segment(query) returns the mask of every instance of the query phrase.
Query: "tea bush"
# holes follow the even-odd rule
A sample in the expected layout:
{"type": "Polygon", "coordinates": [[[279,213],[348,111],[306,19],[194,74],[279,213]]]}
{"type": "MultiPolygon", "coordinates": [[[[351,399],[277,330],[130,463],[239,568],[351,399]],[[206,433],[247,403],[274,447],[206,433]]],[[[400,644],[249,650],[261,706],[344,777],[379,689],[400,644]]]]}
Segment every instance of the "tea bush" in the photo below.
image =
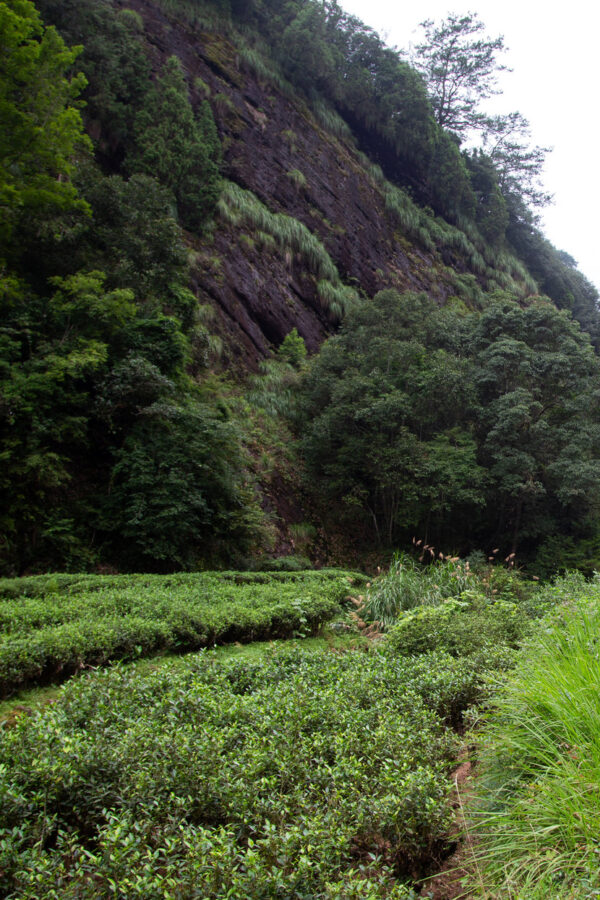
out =
{"type": "Polygon", "coordinates": [[[301,898],[414,898],[405,882],[441,849],[451,813],[446,800],[448,773],[458,740],[445,724],[478,698],[479,688],[472,667],[441,652],[407,660],[387,652],[337,654],[286,648],[258,659],[217,660],[210,650],[198,655],[176,673],[161,669],[142,676],[134,665],[88,674],[68,684],[55,704],[2,730],[0,746],[0,886],[7,897],[102,898],[106,897],[301,898]]]}
{"type": "Polygon", "coordinates": [[[434,650],[443,650],[455,657],[468,657],[477,670],[504,668],[514,665],[516,648],[529,629],[530,621],[522,612],[517,604],[504,601],[489,602],[482,596],[474,595],[468,600],[450,599],[436,607],[422,607],[406,612],[389,631],[388,642],[395,651],[403,655],[417,655],[434,650]]]}
{"type": "Polygon", "coordinates": [[[4,580],[0,585],[0,694],[6,694],[27,682],[60,679],[85,666],[98,666],[117,659],[130,659],[168,648],[178,652],[234,641],[245,642],[314,633],[322,624],[336,615],[356,576],[339,571],[283,573],[209,573],[162,576],[42,576],[20,580],[4,580]]]}

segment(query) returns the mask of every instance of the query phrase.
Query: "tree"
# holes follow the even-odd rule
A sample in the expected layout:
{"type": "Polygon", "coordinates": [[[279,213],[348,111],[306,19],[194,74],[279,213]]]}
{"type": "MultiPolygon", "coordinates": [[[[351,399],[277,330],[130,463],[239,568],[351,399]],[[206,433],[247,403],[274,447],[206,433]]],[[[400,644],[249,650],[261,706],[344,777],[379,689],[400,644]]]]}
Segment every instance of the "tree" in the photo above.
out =
{"type": "Polygon", "coordinates": [[[458,316],[453,317],[424,295],[403,294],[391,290],[380,292],[371,303],[361,306],[347,316],[339,334],[327,342],[313,362],[300,390],[302,445],[308,468],[321,494],[341,505],[337,508],[371,526],[371,534],[380,542],[390,544],[411,529],[420,529],[435,539],[460,533],[482,504],[482,471],[476,461],[477,448],[470,431],[474,395],[470,362],[460,352],[462,323],[458,316]]]}
{"type": "Polygon", "coordinates": [[[599,366],[588,337],[565,311],[560,311],[544,297],[524,309],[509,299],[496,298],[482,313],[473,335],[476,367],[475,376],[480,402],[479,431],[480,461],[489,471],[488,513],[491,525],[495,522],[498,539],[510,537],[510,549],[516,552],[520,539],[533,540],[556,529],[561,517],[568,515],[570,522],[582,522],[591,512],[596,516],[600,497],[598,487],[600,475],[600,421],[597,396],[599,366]]]}
{"type": "Polygon", "coordinates": [[[513,196],[522,198],[531,206],[542,207],[551,202],[552,196],[544,190],[540,182],[540,177],[547,153],[552,149],[547,147],[533,146],[529,145],[530,131],[529,122],[518,111],[506,115],[490,117],[485,120],[485,129],[483,139],[484,148],[496,169],[500,189],[504,197],[513,196]]]}
{"type": "Polygon", "coordinates": [[[199,559],[222,558],[225,545],[231,551],[233,545],[239,554],[249,550],[257,517],[256,503],[252,488],[248,485],[240,439],[232,422],[212,408],[188,398],[187,402],[179,404],[164,400],[146,408],[139,417],[121,449],[116,453],[111,479],[111,490],[106,502],[104,526],[117,546],[115,553],[128,565],[159,570],[188,567],[197,563],[199,559]]]}
{"type": "Polygon", "coordinates": [[[68,43],[83,46],[80,64],[88,82],[84,95],[85,101],[84,118],[94,136],[96,150],[107,160],[109,170],[122,161],[123,148],[129,138],[135,115],[150,84],[150,62],[142,45],[143,22],[140,16],[131,9],[117,10],[111,0],[36,0],[44,21],[55,26],[68,43]]]}
{"type": "Polygon", "coordinates": [[[80,48],[69,49],[54,28],[44,28],[37,11],[29,0],[3,0],[0,5],[0,253],[8,241],[20,216],[45,210],[83,205],[71,181],[76,155],[88,142],[84,135],[77,99],[86,83],[82,75],[71,76],[67,74],[80,52],[80,48]]]}
{"type": "Polygon", "coordinates": [[[181,65],[175,56],[169,58],[162,73],[148,93],[135,122],[136,145],[128,161],[131,170],[154,177],[171,190],[176,201],[181,223],[193,230],[200,230],[212,213],[220,192],[219,168],[221,156],[220,144],[210,106],[206,101],[202,103],[198,117],[194,115],[181,65]]]}
{"type": "Polygon", "coordinates": [[[439,25],[428,19],[421,24],[425,31],[426,40],[414,49],[412,63],[423,76],[427,84],[437,124],[463,138],[473,129],[484,127],[486,120],[480,109],[480,102],[499,92],[497,88],[497,74],[501,71],[506,71],[507,67],[497,61],[497,55],[505,49],[503,36],[492,39],[482,35],[485,27],[475,12],[464,15],[451,14],[439,25]]]}
{"type": "Polygon", "coordinates": [[[480,231],[487,241],[492,244],[498,244],[504,239],[509,220],[507,205],[501,190],[497,171],[491,158],[481,151],[475,150],[469,154],[465,154],[465,159],[468,167],[471,183],[476,199],[475,213],[474,217],[480,231]]]}

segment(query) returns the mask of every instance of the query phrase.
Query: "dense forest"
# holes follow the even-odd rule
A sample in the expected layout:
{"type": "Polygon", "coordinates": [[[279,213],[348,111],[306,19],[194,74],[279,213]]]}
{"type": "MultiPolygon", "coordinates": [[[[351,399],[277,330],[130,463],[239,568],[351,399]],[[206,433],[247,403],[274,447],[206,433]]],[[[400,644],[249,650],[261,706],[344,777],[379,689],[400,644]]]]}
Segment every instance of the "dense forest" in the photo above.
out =
{"type": "Polygon", "coordinates": [[[572,564],[590,572],[600,555],[599,296],[568,255],[555,249],[538,229],[537,210],[548,199],[539,181],[545,150],[529,143],[527,123],[519,113],[486,118],[480,103],[493,90],[501,39],[485,39],[476,15],[456,16],[429,27],[412,63],[334,1],[70,0],[6,0],[0,6],[3,54],[0,64],[0,304],[0,570],[6,575],[48,570],[116,569],[161,571],[233,564],[242,567],[283,565],[301,554],[318,563],[354,561],[423,539],[446,552],[513,553],[542,575],[572,564]],[[447,51],[452,44],[468,54],[471,77],[447,51]]]}

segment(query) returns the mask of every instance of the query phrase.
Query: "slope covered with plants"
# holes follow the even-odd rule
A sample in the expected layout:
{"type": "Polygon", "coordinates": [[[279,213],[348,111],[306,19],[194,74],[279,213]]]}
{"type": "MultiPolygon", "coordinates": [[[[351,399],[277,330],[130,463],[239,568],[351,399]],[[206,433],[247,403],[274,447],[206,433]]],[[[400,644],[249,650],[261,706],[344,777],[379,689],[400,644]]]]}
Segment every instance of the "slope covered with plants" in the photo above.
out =
{"type": "MultiPolygon", "coordinates": [[[[543,151],[523,143],[527,124],[516,114],[484,123],[474,102],[447,111],[435,97],[435,48],[445,34],[432,28],[416,69],[335,3],[293,2],[212,3],[207,0],[4,1],[0,6],[3,41],[0,167],[2,325],[0,351],[0,564],[4,573],[110,565],[122,569],[168,570],[203,565],[246,564],[299,546],[321,562],[385,549],[416,534],[463,552],[480,546],[530,554],[546,571],[558,540],[577,564],[589,566],[597,551],[598,416],[596,398],[597,293],[566,256],[553,249],[536,227],[535,204],[544,199],[535,184],[543,151]],[[464,149],[465,129],[478,127],[487,138],[477,150],[464,149]]],[[[447,23],[467,39],[480,25],[469,15],[447,23]]]]}

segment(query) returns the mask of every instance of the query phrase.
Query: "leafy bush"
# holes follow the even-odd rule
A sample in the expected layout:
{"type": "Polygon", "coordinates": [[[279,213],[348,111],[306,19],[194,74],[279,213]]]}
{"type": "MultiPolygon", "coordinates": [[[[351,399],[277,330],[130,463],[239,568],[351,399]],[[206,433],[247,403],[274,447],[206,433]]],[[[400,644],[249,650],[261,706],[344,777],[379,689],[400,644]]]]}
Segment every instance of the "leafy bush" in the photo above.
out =
{"type": "Polygon", "coordinates": [[[287,648],[258,660],[234,659],[218,664],[209,651],[173,673],[163,669],[142,677],[133,666],[85,676],[67,686],[56,704],[4,731],[0,751],[1,884],[5,894],[21,898],[135,896],[286,898],[414,898],[404,883],[441,844],[450,816],[446,774],[456,749],[456,739],[443,723],[477,698],[479,688],[470,668],[442,653],[410,661],[386,653],[311,653],[287,648]]]}
{"type": "Polygon", "coordinates": [[[345,572],[303,573],[292,574],[208,574],[166,577],[155,576],[75,578],[61,581],[50,576],[25,580],[24,593],[16,599],[19,580],[0,583],[6,599],[0,600],[0,693],[7,694],[25,683],[40,680],[59,680],[86,666],[147,655],[165,648],[178,652],[234,641],[249,641],[313,633],[338,612],[354,578],[345,572]]]}
{"type": "Polygon", "coordinates": [[[293,169],[287,172],[287,176],[297,189],[304,189],[307,185],[307,181],[306,177],[303,172],[298,169],[293,169]]]}
{"type": "Polygon", "coordinates": [[[516,648],[529,629],[530,621],[522,612],[517,604],[504,601],[488,602],[483,597],[475,595],[467,600],[449,599],[435,607],[423,607],[404,613],[389,631],[388,642],[395,652],[410,656],[418,655],[435,650],[442,650],[455,657],[468,657],[477,670],[505,668],[514,664],[516,648]]]}

